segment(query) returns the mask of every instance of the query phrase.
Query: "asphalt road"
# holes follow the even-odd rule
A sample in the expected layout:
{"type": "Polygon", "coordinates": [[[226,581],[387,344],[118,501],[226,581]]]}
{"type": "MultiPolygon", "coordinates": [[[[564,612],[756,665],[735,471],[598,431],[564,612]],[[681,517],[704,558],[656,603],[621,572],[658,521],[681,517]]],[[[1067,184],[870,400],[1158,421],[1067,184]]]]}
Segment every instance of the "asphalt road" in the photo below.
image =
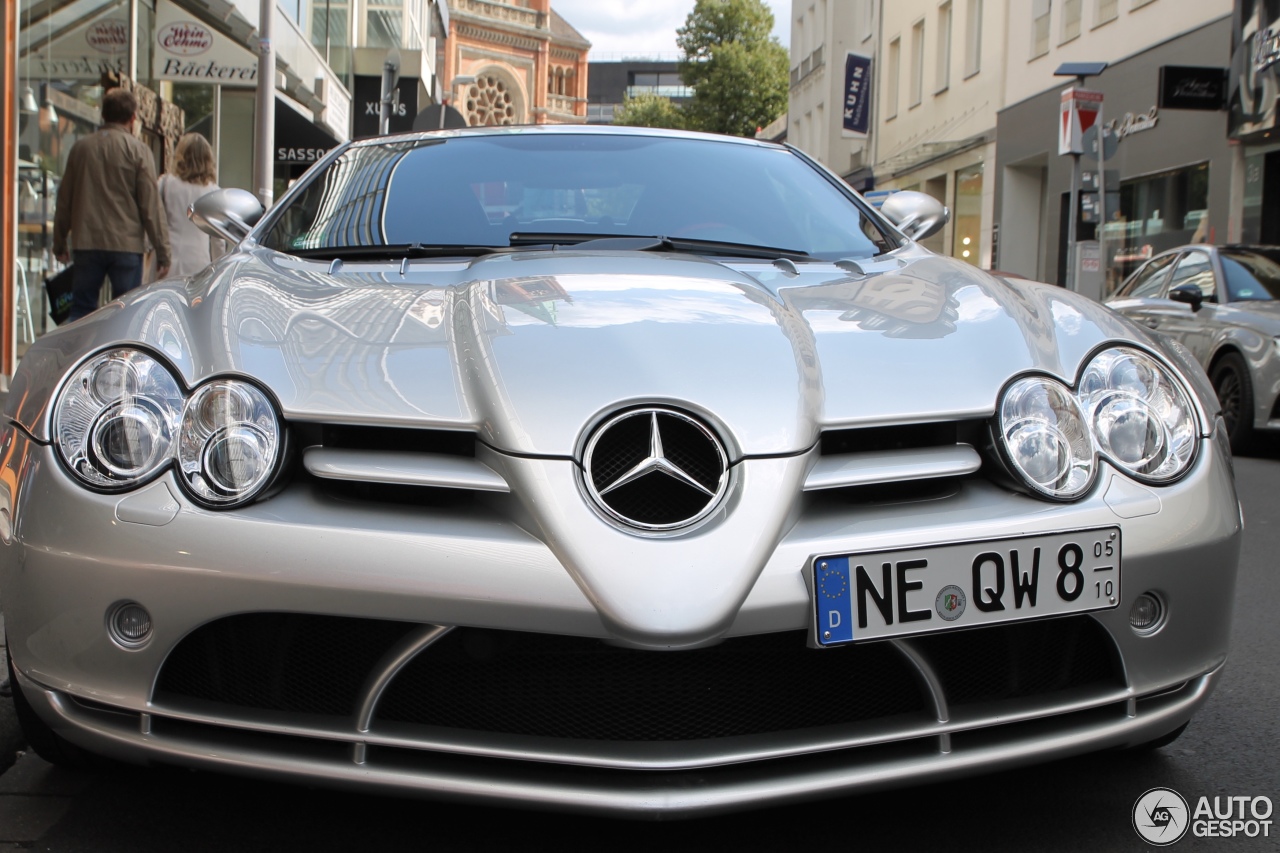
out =
{"type": "MultiPolygon", "coordinates": [[[[1182,738],[1166,749],[1146,754],[1106,753],[958,782],[698,821],[644,824],[358,796],[185,771],[118,768],[97,775],[62,772],[25,753],[0,779],[0,850],[36,849],[56,853],[103,853],[118,851],[386,851],[557,851],[591,849],[798,851],[841,850],[1055,851],[1138,851],[1152,849],[1137,837],[1129,821],[1133,804],[1148,789],[1165,785],[1195,803],[1199,797],[1263,796],[1280,805],[1280,578],[1275,555],[1280,554],[1280,442],[1269,442],[1235,464],[1246,521],[1231,661],[1219,688],[1182,738]]],[[[1280,808],[1267,838],[1182,838],[1172,850],[1280,850],[1280,808]]],[[[7,710],[0,699],[0,727],[7,710]]]]}

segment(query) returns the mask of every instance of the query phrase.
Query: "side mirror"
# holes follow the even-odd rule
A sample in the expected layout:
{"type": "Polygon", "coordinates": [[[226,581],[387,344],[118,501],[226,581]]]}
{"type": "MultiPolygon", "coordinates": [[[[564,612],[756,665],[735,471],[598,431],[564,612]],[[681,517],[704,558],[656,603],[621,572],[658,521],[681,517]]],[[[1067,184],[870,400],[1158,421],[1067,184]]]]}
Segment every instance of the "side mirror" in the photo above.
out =
{"type": "Polygon", "coordinates": [[[921,192],[911,191],[899,191],[888,196],[879,209],[889,219],[910,239],[918,241],[937,233],[949,219],[949,209],[933,197],[921,192]]]}
{"type": "Polygon", "coordinates": [[[1167,295],[1170,300],[1190,305],[1193,312],[1200,310],[1204,299],[1203,294],[1198,285],[1187,283],[1173,287],[1167,295]]]}
{"type": "Polygon", "coordinates": [[[197,199],[188,210],[188,218],[207,234],[227,240],[233,244],[237,244],[246,237],[265,212],[263,206],[253,194],[243,189],[228,188],[211,192],[197,199]]]}

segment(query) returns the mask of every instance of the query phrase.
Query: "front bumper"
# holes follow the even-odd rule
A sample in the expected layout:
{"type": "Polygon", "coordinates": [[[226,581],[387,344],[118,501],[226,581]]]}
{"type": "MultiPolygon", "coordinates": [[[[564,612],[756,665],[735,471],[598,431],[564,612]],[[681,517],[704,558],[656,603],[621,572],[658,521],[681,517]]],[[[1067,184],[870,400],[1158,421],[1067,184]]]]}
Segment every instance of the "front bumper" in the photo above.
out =
{"type": "MultiPolygon", "coordinates": [[[[667,744],[659,749],[622,749],[608,744],[381,730],[350,721],[318,721],[305,715],[257,714],[157,703],[156,682],[168,654],[196,628],[234,614],[257,612],[305,613],[594,637],[610,636],[595,607],[546,546],[499,503],[421,509],[340,503],[303,484],[242,510],[215,514],[192,505],[164,478],[127,497],[88,493],[66,478],[50,450],[15,430],[0,472],[0,507],[12,521],[0,553],[0,590],[18,682],[41,718],[74,744],[131,761],[162,761],[318,782],[616,814],[690,815],[942,778],[1151,740],[1179,726],[1204,702],[1226,657],[1241,525],[1228,457],[1219,441],[1206,440],[1192,472],[1177,484],[1152,491],[1107,471],[1091,497],[1071,505],[1055,505],[1008,493],[982,480],[963,480],[947,498],[920,504],[848,505],[822,500],[804,506],[757,578],[727,637],[806,629],[810,605],[801,570],[815,555],[1121,524],[1124,544],[1124,598],[1117,609],[1091,614],[1115,644],[1125,685],[903,720],[783,733],[765,738],[667,744]],[[106,613],[125,600],[143,603],[154,617],[154,635],[141,649],[124,649],[107,636],[106,613]],[[1134,595],[1156,591],[1168,607],[1168,623],[1152,636],[1137,636],[1126,619],[1134,595]]],[[[569,463],[512,459],[546,481],[570,478],[569,463]]]]}

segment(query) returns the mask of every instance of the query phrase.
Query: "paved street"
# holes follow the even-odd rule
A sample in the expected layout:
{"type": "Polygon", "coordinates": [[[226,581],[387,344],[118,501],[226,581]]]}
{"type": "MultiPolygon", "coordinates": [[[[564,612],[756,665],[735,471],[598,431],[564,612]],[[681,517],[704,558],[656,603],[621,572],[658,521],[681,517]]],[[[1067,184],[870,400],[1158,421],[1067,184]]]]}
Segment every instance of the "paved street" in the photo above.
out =
{"type": "MultiPolygon", "coordinates": [[[[1137,797],[1154,786],[1170,786],[1193,803],[1201,796],[1267,796],[1280,803],[1280,621],[1275,617],[1280,585],[1273,555],[1280,552],[1280,503],[1273,497],[1280,478],[1280,442],[1272,441],[1253,457],[1237,459],[1237,471],[1247,519],[1232,659],[1220,688],[1183,737],[1170,748],[1150,754],[1107,753],[968,781],[707,820],[666,824],[639,824],[359,796],[175,770],[121,768],[95,775],[57,771],[28,753],[0,778],[0,850],[36,849],[56,853],[152,851],[415,850],[493,850],[573,850],[599,846],[671,851],[716,848],[747,850],[844,849],[1018,851],[1149,850],[1130,827],[1130,810],[1137,797]]],[[[1182,838],[1174,850],[1280,850],[1277,815],[1268,839],[1182,838]]]]}

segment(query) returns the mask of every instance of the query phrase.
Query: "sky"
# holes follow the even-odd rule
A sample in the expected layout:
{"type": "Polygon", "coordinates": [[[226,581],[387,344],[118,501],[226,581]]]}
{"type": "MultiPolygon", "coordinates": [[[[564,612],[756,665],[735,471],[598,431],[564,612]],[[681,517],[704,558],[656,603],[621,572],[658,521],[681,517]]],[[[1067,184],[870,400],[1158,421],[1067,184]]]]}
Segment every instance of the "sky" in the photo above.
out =
{"type": "MultiPolygon", "coordinates": [[[[675,41],[675,31],[682,26],[695,4],[693,0],[552,0],[552,7],[592,43],[590,60],[621,59],[623,54],[630,56],[647,56],[657,54],[670,54],[673,60],[678,51],[675,41]]],[[[764,0],[776,16],[774,34],[785,48],[789,46],[791,0],[764,0]]]]}

